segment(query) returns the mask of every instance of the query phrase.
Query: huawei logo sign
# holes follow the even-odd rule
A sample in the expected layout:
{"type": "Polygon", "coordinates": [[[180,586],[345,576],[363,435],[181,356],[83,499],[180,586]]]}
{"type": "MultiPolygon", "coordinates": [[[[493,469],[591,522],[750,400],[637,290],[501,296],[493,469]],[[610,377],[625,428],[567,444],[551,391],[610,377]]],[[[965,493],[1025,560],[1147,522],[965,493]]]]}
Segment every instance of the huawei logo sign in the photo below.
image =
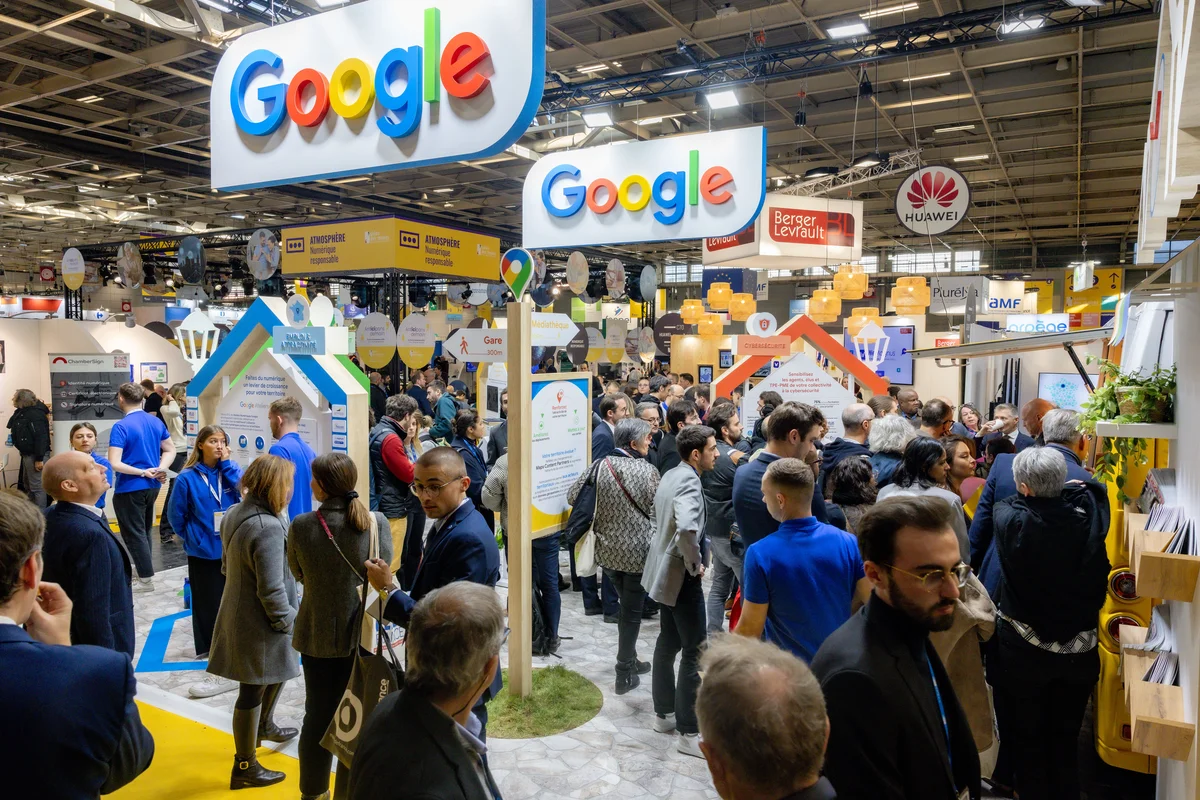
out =
{"type": "Polygon", "coordinates": [[[915,209],[923,209],[928,203],[935,203],[944,208],[949,208],[960,194],[953,176],[947,176],[942,171],[927,171],[914,181],[906,196],[915,209]]]}

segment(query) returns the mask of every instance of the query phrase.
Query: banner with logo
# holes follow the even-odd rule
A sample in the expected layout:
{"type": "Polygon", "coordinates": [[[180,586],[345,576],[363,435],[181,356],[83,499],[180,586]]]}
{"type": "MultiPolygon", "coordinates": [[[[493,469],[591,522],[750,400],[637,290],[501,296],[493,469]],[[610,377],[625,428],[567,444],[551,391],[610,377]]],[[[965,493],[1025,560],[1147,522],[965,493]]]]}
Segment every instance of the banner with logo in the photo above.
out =
{"type": "Polygon", "coordinates": [[[590,375],[568,374],[565,379],[534,380],[531,387],[532,465],[532,533],[535,538],[541,533],[562,531],[570,511],[566,495],[588,463],[591,430],[590,375]]]}
{"type": "Polygon", "coordinates": [[[1063,333],[1070,331],[1070,314],[1063,313],[1061,314],[1026,314],[1009,316],[1006,320],[1005,331],[1032,334],[1063,333]]]}
{"type": "Polygon", "coordinates": [[[757,418],[758,398],[765,391],[778,392],[784,399],[798,401],[820,408],[829,424],[829,431],[824,441],[829,442],[842,436],[844,431],[841,421],[841,411],[856,401],[855,397],[823,368],[804,353],[799,353],[784,361],[747,392],[742,402],[741,415],[745,429],[752,430],[757,418]]]}
{"type": "Polygon", "coordinates": [[[49,365],[51,395],[49,399],[53,421],[53,451],[57,453],[70,450],[70,429],[78,422],[86,421],[95,426],[97,433],[97,452],[104,453],[108,446],[108,434],[112,426],[124,416],[117,402],[117,392],[121,385],[133,380],[132,367],[129,354],[120,353],[91,353],[87,354],[49,354],[49,365]]]}
{"type": "Polygon", "coordinates": [[[842,200],[768,193],[762,210],[754,224],[730,236],[706,238],[703,243],[702,264],[788,269],[855,262],[862,258],[863,201],[842,200]]]}
{"type": "Polygon", "coordinates": [[[970,189],[966,177],[956,170],[945,166],[926,166],[912,172],[901,183],[896,194],[896,213],[901,224],[914,233],[926,236],[934,236],[949,232],[967,218],[970,205],[970,189]]]}
{"type": "Polygon", "coordinates": [[[456,0],[452,3],[398,3],[393,0],[369,0],[249,32],[233,40],[219,61],[211,87],[212,186],[223,190],[243,189],[382,172],[478,158],[498,153],[521,139],[539,109],[545,74],[546,0],[456,0]]]}
{"type": "Polygon", "coordinates": [[[765,192],[766,129],[758,126],[634,142],[621,147],[602,146],[545,154],[531,168],[523,183],[522,236],[525,247],[557,247],[666,241],[731,235],[751,224],[762,206],[765,192]]]}
{"type": "Polygon", "coordinates": [[[952,277],[931,276],[929,280],[931,300],[928,310],[929,314],[961,315],[965,313],[970,289],[975,288],[977,308],[982,309],[987,291],[987,279],[979,276],[967,277],[952,277]]]}
{"type": "Polygon", "coordinates": [[[360,220],[344,220],[283,229],[284,250],[281,273],[286,276],[306,277],[317,274],[367,273],[398,268],[406,272],[496,282],[500,281],[500,243],[497,237],[393,217],[360,220]]]}

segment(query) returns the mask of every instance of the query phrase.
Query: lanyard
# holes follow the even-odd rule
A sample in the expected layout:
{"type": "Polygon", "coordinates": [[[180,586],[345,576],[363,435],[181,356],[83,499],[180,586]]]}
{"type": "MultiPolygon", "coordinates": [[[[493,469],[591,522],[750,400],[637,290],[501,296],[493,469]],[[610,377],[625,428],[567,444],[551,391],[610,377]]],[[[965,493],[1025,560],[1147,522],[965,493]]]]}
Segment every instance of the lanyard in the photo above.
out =
{"type": "Polygon", "coordinates": [[[933,669],[931,660],[926,652],[926,659],[938,706],[946,739],[948,757],[951,769],[951,773],[953,776],[953,762],[951,737],[943,701],[935,674],[933,669]]]}
{"type": "Polygon", "coordinates": [[[201,470],[200,472],[202,478],[212,494],[218,505],[218,510],[222,505],[221,494],[222,490],[220,473],[217,476],[217,489],[214,489],[207,477],[201,470]]]}

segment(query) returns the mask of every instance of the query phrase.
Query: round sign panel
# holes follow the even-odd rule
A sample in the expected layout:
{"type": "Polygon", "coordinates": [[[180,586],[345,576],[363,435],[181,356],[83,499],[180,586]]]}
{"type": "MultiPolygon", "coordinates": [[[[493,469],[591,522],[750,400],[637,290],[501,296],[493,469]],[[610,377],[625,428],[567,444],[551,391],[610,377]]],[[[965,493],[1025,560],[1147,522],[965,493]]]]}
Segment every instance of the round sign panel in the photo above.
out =
{"type": "Polygon", "coordinates": [[[641,341],[638,329],[631,328],[627,331],[625,345],[625,352],[631,361],[634,361],[640,357],[639,353],[641,341]]]}
{"type": "Polygon", "coordinates": [[[311,306],[309,301],[304,295],[296,294],[287,300],[285,315],[287,324],[294,328],[302,328],[307,327],[311,319],[311,306]]]}
{"type": "Polygon", "coordinates": [[[588,360],[588,355],[590,348],[589,339],[586,328],[579,327],[572,339],[567,345],[565,349],[568,357],[574,365],[578,366],[584,361],[588,360]]]}
{"type": "Polygon", "coordinates": [[[470,285],[466,284],[451,284],[447,286],[446,295],[448,301],[456,305],[464,305],[471,293],[470,285]]]}
{"type": "Polygon", "coordinates": [[[246,246],[246,256],[248,265],[255,279],[259,281],[266,281],[274,275],[280,264],[281,253],[277,238],[273,232],[267,229],[259,229],[250,236],[246,246]]]}
{"type": "Polygon", "coordinates": [[[644,363],[649,363],[654,360],[657,350],[655,338],[655,330],[648,326],[643,326],[639,332],[638,355],[644,363]]]}
{"type": "MultiPolygon", "coordinates": [[[[116,262],[125,285],[130,288],[135,288],[141,285],[144,278],[143,260],[138,246],[131,242],[126,242],[119,247],[116,262]]],[[[201,275],[203,269],[201,265],[201,275]]]]}
{"type": "Polygon", "coordinates": [[[970,189],[966,178],[959,171],[943,166],[927,166],[910,173],[902,182],[896,194],[896,213],[901,224],[912,232],[926,236],[946,233],[966,219],[970,205],[970,189]]]}
{"type": "Polygon", "coordinates": [[[551,281],[538,285],[529,292],[529,296],[538,307],[546,307],[553,304],[554,298],[552,291],[553,287],[551,281]]]}
{"type": "Polygon", "coordinates": [[[587,360],[590,362],[599,362],[602,357],[604,345],[604,338],[597,327],[588,327],[584,329],[588,338],[588,345],[587,360]]]}
{"type": "Polygon", "coordinates": [[[620,259],[611,259],[607,266],[605,274],[605,282],[608,295],[612,300],[618,300],[625,296],[625,268],[620,259]]]}
{"type": "Polygon", "coordinates": [[[488,299],[493,308],[499,309],[504,307],[508,303],[509,290],[506,284],[489,284],[487,291],[488,299]]]}
{"type": "Polygon", "coordinates": [[[671,350],[671,336],[676,335],[682,335],[686,333],[686,326],[680,314],[672,312],[660,316],[654,325],[654,337],[659,351],[669,357],[671,350]]]}
{"type": "Polygon", "coordinates": [[[85,278],[85,264],[82,255],[78,249],[71,248],[64,252],[61,266],[63,281],[68,289],[77,290],[82,286],[85,278]]]}
{"type": "Polygon", "coordinates": [[[396,347],[401,360],[409,367],[415,369],[427,366],[433,358],[435,347],[435,337],[428,318],[425,314],[409,314],[398,326],[396,347]]]}
{"type": "Polygon", "coordinates": [[[392,359],[396,353],[396,332],[389,318],[383,313],[373,312],[359,321],[356,332],[356,351],[361,361],[369,367],[376,369],[384,368],[392,359]]]}
{"type": "Polygon", "coordinates": [[[194,236],[188,236],[181,241],[177,254],[177,265],[186,284],[200,284],[203,280],[206,261],[204,249],[200,239],[194,236]]]}
{"type": "Polygon", "coordinates": [[[768,337],[774,335],[777,330],[777,321],[773,314],[766,312],[758,312],[750,316],[746,322],[746,327],[747,333],[753,336],[764,337],[768,337]]]}
{"type": "Polygon", "coordinates": [[[572,292],[578,295],[586,290],[589,274],[589,267],[586,257],[581,253],[575,250],[568,258],[566,265],[566,281],[572,292]]]}
{"type": "Polygon", "coordinates": [[[334,322],[335,310],[332,302],[328,296],[321,294],[312,299],[310,310],[310,318],[313,325],[320,327],[328,327],[334,322]]]}
{"type": "Polygon", "coordinates": [[[642,270],[639,279],[639,286],[642,296],[644,302],[649,302],[654,296],[658,286],[658,279],[656,267],[652,265],[647,265],[642,270]]]}

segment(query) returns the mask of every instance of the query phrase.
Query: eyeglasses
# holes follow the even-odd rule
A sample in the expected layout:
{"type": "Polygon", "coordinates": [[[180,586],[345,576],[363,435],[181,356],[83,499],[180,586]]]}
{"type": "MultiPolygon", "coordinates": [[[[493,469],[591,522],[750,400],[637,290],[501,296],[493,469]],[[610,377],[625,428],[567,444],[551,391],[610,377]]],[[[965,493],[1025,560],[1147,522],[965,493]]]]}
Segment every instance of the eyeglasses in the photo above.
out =
{"type": "Polygon", "coordinates": [[[465,477],[463,476],[454,480],[439,484],[429,486],[417,483],[410,484],[410,490],[413,495],[418,496],[436,496],[442,492],[446,487],[465,477]]]}
{"type": "Polygon", "coordinates": [[[956,586],[960,589],[964,587],[971,572],[971,566],[965,563],[960,563],[951,569],[937,568],[923,570],[918,573],[910,572],[899,568],[893,565],[884,565],[890,569],[907,575],[919,581],[923,589],[929,592],[937,591],[945,580],[953,580],[956,586]]]}

